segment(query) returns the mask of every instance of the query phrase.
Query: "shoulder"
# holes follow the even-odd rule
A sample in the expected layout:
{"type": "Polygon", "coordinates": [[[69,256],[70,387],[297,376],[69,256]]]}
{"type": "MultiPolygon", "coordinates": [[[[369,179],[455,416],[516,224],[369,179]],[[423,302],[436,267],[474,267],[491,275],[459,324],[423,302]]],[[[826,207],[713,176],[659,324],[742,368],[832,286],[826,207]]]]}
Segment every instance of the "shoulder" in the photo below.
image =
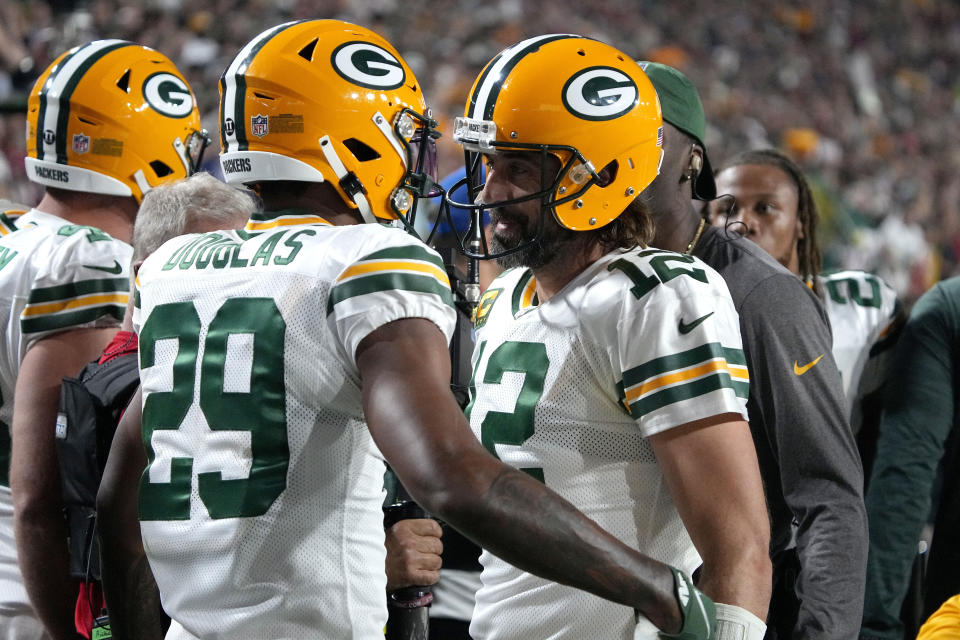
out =
{"type": "Polygon", "coordinates": [[[18,230],[0,239],[8,251],[8,256],[15,252],[24,259],[23,268],[28,264],[33,266],[38,286],[49,286],[76,281],[128,278],[132,249],[129,244],[114,238],[97,228],[72,224],[62,219],[35,211],[31,211],[21,216],[18,230]]]}
{"type": "Polygon", "coordinates": [[[18,229],[17,220],[25,213],[30,209],[30,208],[4,199],[0,199],[0,238],[18,229]]]}
{"type": "Polygon", "coordinates": [[[365,224],[338,228],[354,237],[355,253],[360,260],[370,259],[374,256],[380,256],[384,258],[396,257],[401,259],[406,258],[428,262],[440,268],[444,268],[443,262],[438,253],[417,238],[400,229],[373,224],[365,224]]]}
{"type": "Polygon", "coordinates": [[[18,230],[16,235],[39,244],[46,243],[66,259],[71,256],[79,259],[113,257],[123,262],[129,262],[132,255],[132,247],[127,243],[111,236],[99,228],[93,226],[76,224],[64,219],[32,209],[18,219],[18,230]]]}
{"type": "Polygon", "coordinates": [[[595,309],[600,299],[631,300],[642,306],[694,296],[712,295],[730,298],[727,286],[717,272],[697,257],[654,248],[645,248],[611,253],[600,261],[600,267],[588,284],[588,300],[584,306],[595,309]],[[611,296],[616,291],[619,295],[611,296]]]}
{"type": "Polygon", "coordinates": [[[936,322],[952,328],[956,331],[960,331],[960,275],[939,282],[921,296],[912,309],[908,321],[908,325],[915,327],[921,324],[930,324],[936,322]]]}
{"type": "Polygon", "coordinates": [[[502,272],[494,279],[483,293],[474,312],[474,324],[477,331],[482,331],[490,318],[502,316],[513,317],[522,309],[536,303],[535,281],[532,272],[526,268],[510,268],[502,272]]]}
{"type": "Polygon", "coordinates": [[[444,263],[437,252],[402,230],[371,224],[332,228],[337,235],[333,240],[337,247],[334,251],[339,270],[334,279],[328,303],[328,314],[341,302],[359,296],[389,294],[395,292],[415,295],[426,294],[438,297],[444,304],[453,307],[453,294],[444,263]]]}
{"type": "Polygon", "coordinates": [[[690,322],[711,313],[717,324],[735,331],[739,321],[724,280],[711,268],[695,257],[657,249],[637,249],[609,254],[596,266],[597,270],[584,288],[582,297],[570,299],[582,326],[588,327],[587,333],[601,335],[642,332],[649,335],[668,319],[668,324],[675,329],[679,321],[690,322]]]}
{"type": "Polygon", "coordinates": [[[845,290],[847,296],[842,302],[848,302],[875,297],[878,302],[887,302],[897,299],[896,292],[880,276],[859,270],[841,270],[822,274],[818,277],[824,287],[828,289],[827,293],[834,297],[841,297],[838,292],[845,290]]]}
{"type": "Polygon", "coordinates": [[[760,287],[771,289],[784,286],[793,291],[802,286],[802,282],[755,243],[737,234],[715,227],[708,227],[695,253],[699,257],[719,273],[726,282],[733,298],[739,309],[744,299],[760,287]]]}

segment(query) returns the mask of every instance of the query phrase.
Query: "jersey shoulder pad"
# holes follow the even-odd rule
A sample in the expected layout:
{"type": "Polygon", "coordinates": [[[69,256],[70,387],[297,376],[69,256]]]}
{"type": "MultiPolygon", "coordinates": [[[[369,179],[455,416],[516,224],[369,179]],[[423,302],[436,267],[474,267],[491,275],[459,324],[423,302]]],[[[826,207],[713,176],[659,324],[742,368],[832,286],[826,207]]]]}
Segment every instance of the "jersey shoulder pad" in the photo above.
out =
{"type": "Polygon", "coordinates": [[[606,287],[613,286],[624,288],[630,293],[632,298],[644,304],[666,296],[681,298],[693,294],[699,295],[708,291],[714,292],[718,290],[729,296],[725,283],[715,271],[701,260],[693,256],[659,249],[648,248],[628,251],[612,257],[606,264],[605,270],[596,276],[592,284],[606,287]]]}
{"type": "Polygon", "coordinates": [[[17,229],[17,220],[25,213],[29,210],[29,207],[14,203],[8,200],[0,199],[0,237],[11,233],[17,229]]]}
{"type": "Polygon", "coordinates": [[[531,271],[526,268],[511,268],[502,272],[494,279],[483,293],[474,311],[474,325],[477,330],[481,329],[488,321],[495,309],[502,310],[515,316],[523,309],[539,304],[536,292],[536,282],[531,271]]]}
{"type": "Polygon", "coordinates": [[[358,225],[337,229],[344,236],[337,239],[337,246],[343,247],[343,253],[340,257],[343,267],[334,279],[328,299],[327,314],[331,313],[336,305],[350,298],[393,291],[437,295],[446,305],[453,306],[453,296],[445,265],[437,252],[402,230],[372,225],[358,225]]]}

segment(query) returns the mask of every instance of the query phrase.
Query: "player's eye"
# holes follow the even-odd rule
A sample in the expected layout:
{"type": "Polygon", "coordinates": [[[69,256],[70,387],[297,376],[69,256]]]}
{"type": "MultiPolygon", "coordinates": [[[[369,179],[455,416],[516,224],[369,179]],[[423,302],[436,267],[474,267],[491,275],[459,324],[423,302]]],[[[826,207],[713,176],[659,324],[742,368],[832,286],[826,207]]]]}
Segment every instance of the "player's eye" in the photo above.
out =
{"type": "Polygon", "coordinates": [[[771,202],[762,201],[758,203],[756,208],[758,212],[766,214],[770,214],[779,211],[777,205],[771,202]]]}

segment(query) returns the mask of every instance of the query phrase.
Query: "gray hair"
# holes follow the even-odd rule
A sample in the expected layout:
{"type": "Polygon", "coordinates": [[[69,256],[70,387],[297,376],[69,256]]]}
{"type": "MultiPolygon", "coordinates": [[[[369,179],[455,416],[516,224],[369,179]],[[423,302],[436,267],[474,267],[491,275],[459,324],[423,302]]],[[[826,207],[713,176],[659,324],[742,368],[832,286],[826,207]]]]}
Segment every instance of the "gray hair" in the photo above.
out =
{"type": "Polygon", "coordinates": [[[145,194],[136,219],[133,233],[134,261],[143,260],[168,240],[174,237],[203,230],[241,228],[255,210],[255,203],[248,193],[226,184],[206,173],[201,172],[184,179],[152,189],[145,194]]]}

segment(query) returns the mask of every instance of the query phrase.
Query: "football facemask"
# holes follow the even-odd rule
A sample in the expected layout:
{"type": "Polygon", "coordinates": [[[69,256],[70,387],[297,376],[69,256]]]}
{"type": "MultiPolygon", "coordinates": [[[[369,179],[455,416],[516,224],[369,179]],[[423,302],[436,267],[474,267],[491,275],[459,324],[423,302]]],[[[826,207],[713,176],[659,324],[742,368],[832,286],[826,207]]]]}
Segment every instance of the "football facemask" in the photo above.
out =
{"type": "Polygon", "coordinates": [[[601,42],[567,33],[532,37],[504,50],[485,67],[473,86],[464,116],[455,122],[454,140],[463,146],[467,166],[469,202],[449,200],[446,205],[471,209],[474,223],[461,240],[464,251],[472,257],[490,259],[523,250],[542,238],[548,211],[561,227],[575,231],[597,230],[617,218],[657,175],[662,157],[662,120],[655,90],[638,65],[627,55],[601,42]],[[482,155],[533,151],[540,154],[541,188],[522,197],[498,202],[475,202],[484,188],[478,179],[482,155]],[[522,245],[491,254],[478,225],[484,211],[528,201],[539,200],[542,206],[538,233],[522,245]],[[555,176],[547,170],[547,156],[557,159],[549,162],[560,167],[555,176]]]}

